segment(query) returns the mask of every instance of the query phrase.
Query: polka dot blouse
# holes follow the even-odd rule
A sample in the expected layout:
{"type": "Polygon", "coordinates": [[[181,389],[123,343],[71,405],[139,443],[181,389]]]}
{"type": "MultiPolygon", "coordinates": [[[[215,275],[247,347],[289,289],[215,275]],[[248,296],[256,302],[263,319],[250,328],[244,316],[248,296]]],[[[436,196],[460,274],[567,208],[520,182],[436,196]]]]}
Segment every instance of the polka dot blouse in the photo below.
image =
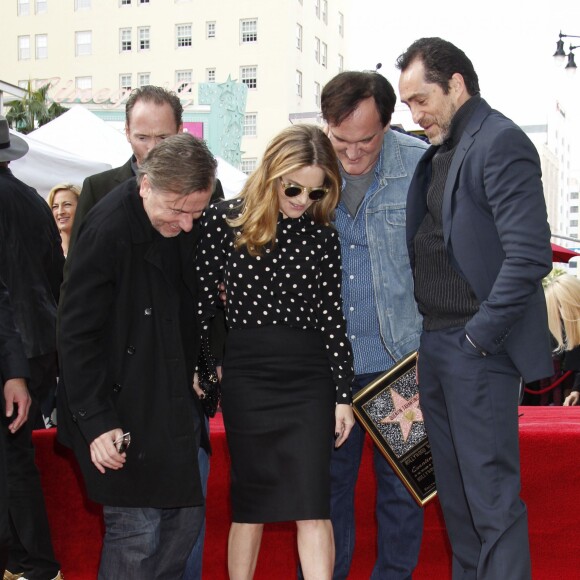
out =
{"type": "Polygon", "coordinates": [[[239,200],[226,200],[210,207],[204,215],[197,253],[197,270],[199,278],[199,313],[204,322],[213,316],[219,303],[218,283],[224,282],[226,290],[226,317],[228,328],[254,328],[276,324],[305,329],[316,329],[322,331],[337,392],[337,403],[351,403],[351,383],[354,375],[351,346],[347,338],[340,291],[341,281],[341,261],[338,233],[330,227],[316,224],[305,214],[299,218],[278,219],[276,245],[272,249],[264,248],[260,256],[251,257],[244,248],[240,251],[234,249],[235,230],[226,223],[226,218],[238,216],[241,205],[239,200]]]}

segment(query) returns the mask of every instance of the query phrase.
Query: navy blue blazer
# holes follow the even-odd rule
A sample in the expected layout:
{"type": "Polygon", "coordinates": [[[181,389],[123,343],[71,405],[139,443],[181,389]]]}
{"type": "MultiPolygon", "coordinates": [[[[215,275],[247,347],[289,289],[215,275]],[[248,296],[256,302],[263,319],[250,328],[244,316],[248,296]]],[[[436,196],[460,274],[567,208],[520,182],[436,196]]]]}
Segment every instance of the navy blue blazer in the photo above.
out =
{"type": "MultiPolygon", "coordinates": [[[[545,299],[540,280],[552,269],[552,256],[539,157],[534,146],[522,130],[504,115],[494,110],[482,99],[470,118],[457,146],[445,185],[442,212],[444,238],[451,264],[470,285],[480,303],[479,310],[466,325],[466,333],[490,354],[504,348],[527,383],[551,375],[553,371],[545,299]]],[[[407,242],[412,267],[414,263],[414,239],[427,211],[426,197],[431,175],[431,160],[439,147],[431,146],[419,162],[410,186],[407,207],[407,242]]]]}

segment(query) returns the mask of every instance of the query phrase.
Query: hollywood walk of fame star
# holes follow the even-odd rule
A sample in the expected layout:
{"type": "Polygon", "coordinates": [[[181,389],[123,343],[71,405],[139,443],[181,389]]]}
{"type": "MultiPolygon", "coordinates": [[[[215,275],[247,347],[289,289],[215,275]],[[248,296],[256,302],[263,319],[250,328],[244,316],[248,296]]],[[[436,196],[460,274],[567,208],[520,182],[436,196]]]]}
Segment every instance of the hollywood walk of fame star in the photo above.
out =
{"type": "Polygon", "coordinates": [[[395,423],[399,423],[403,436],[403,440],[406,442],[414,422],[423,422],[423,417],[422,412],[419,406],[419,395],[415,394],[411,399],[406,399],[393,389],[390,389],[391,396],[393,401],[394,409],[387,417],[383,418],[380,422],[384,424],[395,423]]]}

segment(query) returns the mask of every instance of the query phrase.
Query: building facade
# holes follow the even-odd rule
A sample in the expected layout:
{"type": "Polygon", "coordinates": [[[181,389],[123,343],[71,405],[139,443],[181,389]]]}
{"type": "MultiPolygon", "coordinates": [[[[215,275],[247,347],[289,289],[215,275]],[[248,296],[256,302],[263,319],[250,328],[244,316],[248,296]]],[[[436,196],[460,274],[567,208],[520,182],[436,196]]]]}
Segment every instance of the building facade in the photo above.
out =
{"type": "Polygon", "coordinates": [[[184,103],[186,122],[204,121],[204,136],[216,154],[232,148],[230,124],[211,119],[212,95],[232,92],[205,86],[241,82],[247,90],[245,97],[224,104],[227,111],[240,119],[239,168],[251,172],[271,137],[292,122],[313,122],[319,119],[320,95],[324,83],[344,68],[346,61],[347,0],[219,0],[212,2],[197,0],[3,0],[0,34],[2,61],[1,79],[24,88],[31,79],[36,85],[51,81],[50,98],[65,105],[80,102],[107,121],[122,126],[126,98],[132,88],[148,84],[164,86],[178,92],[184,103]]]}
{"type": "MultiPolygon", "coordinates": [[[[547,139],[542,156],[542,165],[545,194],[548,208],[548,215],[554,242],[574,250],[580,253],[580,243],[572,240],[579,240],[580,226],[580,134],[578,130],[580,123],[577,104],[566,98],[564,91],[560,99],[555,102],[549,116],[547,139]]],[[[568,268],[578,275],[578,258],[569,263],[568,268]]],[[[577,93],[573,92],[572,95],[577,97],[577,93]]],[[[575,85],[580,89],[580,84],[575,85]]]]}

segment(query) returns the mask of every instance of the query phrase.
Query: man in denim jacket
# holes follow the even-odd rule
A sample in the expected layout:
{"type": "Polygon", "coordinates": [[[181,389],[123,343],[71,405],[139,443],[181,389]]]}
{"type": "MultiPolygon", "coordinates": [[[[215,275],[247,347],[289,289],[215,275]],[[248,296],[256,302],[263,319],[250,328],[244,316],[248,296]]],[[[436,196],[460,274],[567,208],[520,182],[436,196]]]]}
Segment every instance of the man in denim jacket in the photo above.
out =
{"type": "MultiPolygon", "coordinates": [[[[356,375],[352,395],[418,347],[421,321],[413,296],[413,283],[406,244],[405,225],[407,191],[416,166],[428,146],[420,139],[392,130],[390,123],[396,100],[394,89],[383,76],[373,72],[342,72],[324,86],[321,104],[323,117],[328,125],[328,133],[341,164],[343,188],[335,223],[341,239],[343,270],[342,295],[349,337],[353,348],[356,375]]],[[[422,536],[423,513],[380,452],[375,448],[374,463],[378,486],[376,513],[378,524],[378,556],[371,579],[409,580],[417,563],[422,536]]],[[[365,434],[357,423],[347,442],[333,453],[331,467],[332,480],[331,513],[336,545],[335,580],[348,578],[354,547],[354,495],[365,434]]]]}

